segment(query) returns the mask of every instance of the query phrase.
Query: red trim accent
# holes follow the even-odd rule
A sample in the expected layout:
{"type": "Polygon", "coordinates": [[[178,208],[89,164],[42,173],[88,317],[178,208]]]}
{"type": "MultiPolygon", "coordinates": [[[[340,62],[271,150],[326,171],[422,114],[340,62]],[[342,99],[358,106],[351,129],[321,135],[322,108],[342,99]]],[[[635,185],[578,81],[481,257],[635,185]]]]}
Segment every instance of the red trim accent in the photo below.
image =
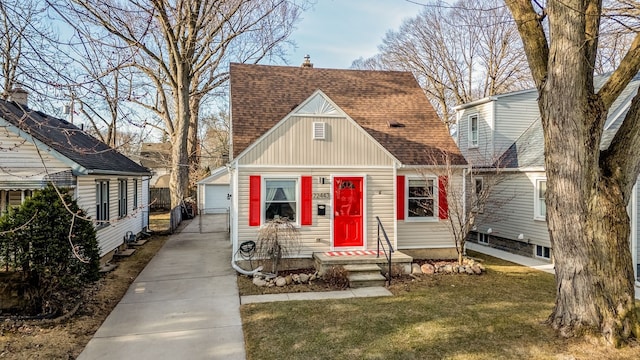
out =
{"type": "Polygon", "coordinates": [[[404,220],[405,216],[405,176],[401,175],[397,177],[396,189],[397,197],[396,201],[397,213],[397,220],[404,220]]]}
{"type": "Polygon", "coordinates": [[[301,179],[301,225],[312,225],[312,176],[302,176],[301,179]]]}
{"type": "Polygon", "coordinates": [[[253,175],[249,177],[249,226],[259,226],[261,219],[261,176],[253,175]]]}
{"type": "Polygon", "coordinates": [[[438,176],[438,195],[439,217],[441,219],[448,219],[448,205],[447,194],[448,176],[438,176]]]}

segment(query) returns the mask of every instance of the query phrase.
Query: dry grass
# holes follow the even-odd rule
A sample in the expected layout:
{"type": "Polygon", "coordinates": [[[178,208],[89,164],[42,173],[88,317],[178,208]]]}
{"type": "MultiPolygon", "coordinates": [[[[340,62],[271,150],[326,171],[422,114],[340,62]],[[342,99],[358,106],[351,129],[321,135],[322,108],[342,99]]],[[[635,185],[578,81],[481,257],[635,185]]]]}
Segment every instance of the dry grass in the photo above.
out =
{"type": "Polygon", "coordinates": [[[544,322],[553,307],[555,282],[552,275],[489,257],[476,255],[485,259],[488,271],[482,276],[450,275],[422,276],[419,281],[397,281],[390,289],[396,295],[391,297],[253,304],[242,305],[241,310],[248,359],[521,359],[640,359],[640,347],[636,345],[619,350],[575,339],[561,340],[544,322]]]}
{"type": "Polygon", "coordinates": [[[0,328],[1,332],[0,341],[0,359],[75,359],[80,353],[105,319],[120,300],[136,277],[167,240],[167,236],[151,236],[149,241],[135,252],[132,256],[118,262],[118,267],[103,277],[87,294],[86,300],[75,315],[69,321],[59,324],[45,324],[38,322],[3,322],[0,328]]]}
{"type": "Polygon", "coordinates": [[[167,212],[151,212],[149,216],[149,228],[153,231],[157,233],[163,233],[168,232],[170,225],[170,214],[167,210],[167,212]]]}

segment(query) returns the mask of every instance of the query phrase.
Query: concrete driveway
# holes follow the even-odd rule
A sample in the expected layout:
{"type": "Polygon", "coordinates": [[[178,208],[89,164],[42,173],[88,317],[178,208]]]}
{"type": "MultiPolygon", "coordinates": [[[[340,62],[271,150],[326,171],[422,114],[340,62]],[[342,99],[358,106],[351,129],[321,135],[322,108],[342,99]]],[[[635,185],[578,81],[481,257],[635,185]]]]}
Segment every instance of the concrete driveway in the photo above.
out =
{"type": "Polygon", "coordinates": [[[239,307],[239,299],[235,273],[230,266],[231,248],[227,232],[199,234],[198,219],[194,219],[171,237],[136,279],[120,302],[99,329],[78,358],[82,360],[107,359],[155,359],[245,359],[244,342],[239,307]]]}

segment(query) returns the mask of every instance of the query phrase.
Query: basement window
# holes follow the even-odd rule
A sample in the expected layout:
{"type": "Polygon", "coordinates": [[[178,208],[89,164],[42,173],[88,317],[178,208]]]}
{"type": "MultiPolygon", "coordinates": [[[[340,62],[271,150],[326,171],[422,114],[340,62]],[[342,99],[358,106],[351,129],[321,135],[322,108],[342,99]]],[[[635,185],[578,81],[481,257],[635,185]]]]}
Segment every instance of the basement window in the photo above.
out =
{"type": "Polygon", "coordinates": [[[545,246],[537,245],[536,246],[536,257],[548,260],[550,260],[550,248],[545,246]]]}

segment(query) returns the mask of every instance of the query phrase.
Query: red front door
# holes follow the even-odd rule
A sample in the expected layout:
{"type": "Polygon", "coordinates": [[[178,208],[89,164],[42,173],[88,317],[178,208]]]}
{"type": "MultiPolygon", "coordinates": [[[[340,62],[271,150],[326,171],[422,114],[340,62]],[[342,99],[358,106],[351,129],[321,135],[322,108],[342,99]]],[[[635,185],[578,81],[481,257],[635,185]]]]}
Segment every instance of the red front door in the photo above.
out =
{"type": "Polygon", "coordinates": [[[363,177],[334,177],[333,186],[334,234],[334,247],[362,247],[364,243],[363,238],[363,177]]]}

